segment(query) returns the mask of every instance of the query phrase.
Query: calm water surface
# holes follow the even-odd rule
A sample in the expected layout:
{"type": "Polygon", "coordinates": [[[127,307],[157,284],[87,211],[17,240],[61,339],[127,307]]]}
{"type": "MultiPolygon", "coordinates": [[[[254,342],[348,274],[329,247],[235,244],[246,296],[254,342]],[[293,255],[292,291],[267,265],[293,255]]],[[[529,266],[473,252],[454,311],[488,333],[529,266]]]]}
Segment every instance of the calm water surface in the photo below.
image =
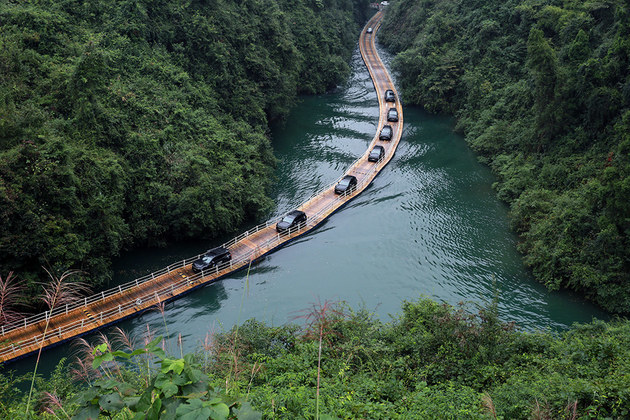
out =
{"type": "MultiPolygon", "coordinates": [[[[516,238],[509,230],[506,207],[497,200],[491,188],[494,179],[487,168],[478,163],[460,135],[453,134],[453,122],[450,118],[430,115],[417,108],[406,107],[404,133],[395,157],[367,190],[311,233],[268,256],[247,272],[240,272],[167,305],[165,315],[170,334],[181,333],[186,351],[192,350],[210,333],[227,329],[250,318],[257,318],[275,326],[291,322],[315,301],[345,301],[355,307],[362,305],[376,312],[385,322],[400,311],[401,301],[426,296],[453,304],[463,301],[483,302],[491,299],[496,290],[499,294],[500,313],[504,320],[514,321],[524,328],[560,330],[575,322],[607,317],[591,305],[566,293],[549,293],[528,275],[516,250],[516,238]]],[[[284,213],[342,175],[345,170],[368,146],[376,130],[378,111],[375,91],[357,49],[352,60],[353,75],[336,93],[303,98],[284,125],[273,129],[273,146],[279,161],[273,197],[277,204],[276,214],[284,213]]],[[[116,263],[116,282],[125,282],[224,242],[175,244],[166,249],[134,251],[116,263]]],[[[162,315],[156,310],[117,325],[140,336],[149,329],[161,335],[165,331],[162,315]]],[[[68,344],[43,353],[43,369],[50,369],[62,357],[73,353],[68,344]]],[[[33,356],[10,366],[21,371],[31,371],[35,361],[33,356]]],[[[387,63],[390,57],[381,49],[380,53],[387,63]]]]}

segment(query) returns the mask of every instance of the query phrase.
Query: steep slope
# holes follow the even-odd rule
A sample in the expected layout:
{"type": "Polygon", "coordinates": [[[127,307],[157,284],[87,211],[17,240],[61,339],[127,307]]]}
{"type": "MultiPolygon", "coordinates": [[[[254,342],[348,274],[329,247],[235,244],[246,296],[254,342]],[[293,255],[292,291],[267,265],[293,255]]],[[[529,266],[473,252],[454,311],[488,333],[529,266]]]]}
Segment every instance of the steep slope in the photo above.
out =
{"type": "Polygon", "coordinates": [[[0,273],[16,271],[32,285],[45,264],[57,269],[82,268],[97,283],[110,277],[110,260],[123,249],[140,244],[154,245],[189,237],[210,237],[233,230],[238,224],[266,213],[272,204],[266,195],[274,162],[267,134],[268,121],[284,117],[300,93],[320,93],[335,86],[349,71],[347,62],[368,8],[363,0],[197,1],[90,1],[65,0],[10,2],[0,5],[0,74],[0,249],[0,273]]]}
{"type": "Polygon", "coordinates": [[[499,178],[496,187],[499,197],[509,203],[514,228],[523,239],[519,247],[537,279],[553,290],[566,288],[580,292],[610,311],[627,313],[630,309],[630,160],[630,17],[627,3],[615,0],[600,1],[464,1],[400,0],[392,4],[383,27],[381,41],[398,53],[395,63],[407,102],[421,105],[430,111],[454,113],[467,140],[499,178]]]}

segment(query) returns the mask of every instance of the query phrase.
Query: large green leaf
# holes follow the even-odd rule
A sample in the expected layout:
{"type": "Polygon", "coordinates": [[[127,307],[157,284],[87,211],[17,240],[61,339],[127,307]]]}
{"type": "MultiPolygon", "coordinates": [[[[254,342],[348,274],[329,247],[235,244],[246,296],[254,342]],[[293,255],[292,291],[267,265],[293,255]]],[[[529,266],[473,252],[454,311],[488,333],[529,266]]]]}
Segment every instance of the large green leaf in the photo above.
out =
{"type": "Polygon", "coordinates": [[[72,417],[73,420],[97,420],[100,414],[100,410],[98,406],[92,404],[83,408],[72,417]]]}
{"type": "Polygon", "coordinates": [[[155,398],[149,410],[147,411],[146,416],[146,420],[157,420],[160,418],[160,414],[162,407],[162,400],[159,398],[155,398]]]}
{"type": "Polygon", "coordinates": [[[110,393],[112,394],[103,395],[99,400],[99,404],[102,409],[107,411],[111,413],[114,413],[122,409],[125,405],[121,397],[118,393],[110,393]]]}
{"type": "MultiPolygon", "coordinates": [[[[183,404],[178,407],[176,411],[177,418],[184,420],[206,420],[212,417],[213,413],[214,414],[210,407],[206,407],[201,400],[197,399],[190,399],[183,404]]],[[[227,418],[226,415],[223,419],[227,418]]]]}
{"type": "Polygon", "coordinates": [[[164,359],[162,362],[161,373],[167,373],[171,371],[178,375],[182,373],[184,369],[186,364],[184,359],[164,359]]]}
{"type": "Polygon", "coordinates": [[[258,420],[262,419],[262,414],[254,410],[250,402],[243,402],[240,407],[233,410],[236,418],[240,420],[258,420]]]}

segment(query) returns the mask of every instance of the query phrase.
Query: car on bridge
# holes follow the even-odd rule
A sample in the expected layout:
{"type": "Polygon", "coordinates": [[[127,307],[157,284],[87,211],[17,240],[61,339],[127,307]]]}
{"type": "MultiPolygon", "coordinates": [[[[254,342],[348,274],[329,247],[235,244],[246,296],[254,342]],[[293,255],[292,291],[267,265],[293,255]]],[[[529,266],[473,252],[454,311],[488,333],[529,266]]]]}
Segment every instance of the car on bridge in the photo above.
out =
{"type": "Polygon", "coordinates": [[[385,101],[388,102],[394,102],[396,101],[396,97],[393,91],[394,90],[388,89],[385,93],[385,101]]]}
{"type": "Polygon", "coordinates": [[[372,27],[368,27],[366,31],[367,34],[371,34],[373,33],[373,29],[372,27]]]}
{"type": "Polygon", "coordinates": [[[385,153],[385,151],[383,147],[379,145],[376,145],[371,151],[368,157],[368,161],[373,162],[377,162],[384,157],[385,153]]]}
{"type": "Polygon", "coordinates": [[[229,250],[225,248],[221,247],[217,247],[208,251],[200,258],[196,260],[192,263],[192,271],[196,273],[213,268],[223,263],[229,262],[231,259],[231,254],[229,250]]]}
{"type": "Polygon", "coordinates": [[[298,228],[302,228],[306,225],[307,215],[302,211],[298,210],[294,210],[284,215],[283,219],[276,224],[276,231],[280,233],[289,232],[295,232],[298,228]]]}
{"type": "Polygon", "coordinates": [[[393,133],[392,127],[389,125],[385,125],[381,130],[379,137],[380,140],[391,140],[393,133]]]}
{"type": "Polygon", "coordinates": [[[335,186],[334,191],[337,194],[351,193],[356,189],[357,183],[357,178],[352,175],[347,175],[335,186]]]}
{"type": "Polygon", "coordinates": [[[396,122],[399,120],[398,113],[396,109],[397,108],[390,108],[388,111],[387,117],[387,121],[396,122]]]}

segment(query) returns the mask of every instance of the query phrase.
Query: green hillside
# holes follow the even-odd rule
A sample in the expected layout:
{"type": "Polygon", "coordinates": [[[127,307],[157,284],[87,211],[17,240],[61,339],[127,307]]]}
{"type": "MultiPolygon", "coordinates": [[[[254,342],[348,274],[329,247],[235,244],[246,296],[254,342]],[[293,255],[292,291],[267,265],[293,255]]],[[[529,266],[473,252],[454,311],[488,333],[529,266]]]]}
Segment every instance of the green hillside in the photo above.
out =
{"type": "MultiPolygon", "coordinates": [[[[154,419],[184,418],[199,419],[298,419],[548,419],[627,418],[630,413],[630,326],[627,320],[576,325],[559,336],[543,332],[520,332],[511,324],[498,321],[496,302],[483,307],[452,307],[424,299],[403,304],[401,313],[387,324],[374,318],[369,312],[326,303],[315,305],[304,313],[304,326],[269,327],[253,319],[227,333],[210,335],[194,354],[182,354],[173,334],[166,345],[158,335],[151,342],[117,333],[77,352],[79,363],[60,364],[49,380],[37,380],[34,412],[45,418],[69,418],[75,418],[154,419]]],[[[16,388],[20,381],[30,382],[30,373],[21,378],[0,374],[0,414],[5,418],[24,418],[27,397],[16,388]]]]}
{"type": "Polygon", "coordinates": [[[349,72],[348,60],[367,12],[366,0],[194,1],[98,1],[59,0],[53,1],[8,1],[0,5],[0,223],[0,273],[16,272],[31,285],[41,274],[42,265],[60,272],[69,268],[81,268],[95,284],[111,277],[110,262],[122,250],[135,246],[153,246],[184,238],[209,238],[232,231],[243,222],[265,216],[272,207],[268,194],[274,161],[267,134],[269,121],[285,117],[299,93],[321,93],[337,85],[349,72]]]}
{"type": "Polygon", "coordinates": [[[472,147],[497,175],[496,192],[510,207],[513,226],[521,238],[519,247],[537,279],[552,290],[569,289],[580,292],[609,311],[627,313],[630,309],[630,12],[627,2],[612,0],[597,1],[509,0],[502,1],[426,0],[396,0],[389,9],[379,39],[397,53],[394,65],[399,74],[405,103],[421,105],[429,111],[455,114],[458,127],[472,147]]]}

